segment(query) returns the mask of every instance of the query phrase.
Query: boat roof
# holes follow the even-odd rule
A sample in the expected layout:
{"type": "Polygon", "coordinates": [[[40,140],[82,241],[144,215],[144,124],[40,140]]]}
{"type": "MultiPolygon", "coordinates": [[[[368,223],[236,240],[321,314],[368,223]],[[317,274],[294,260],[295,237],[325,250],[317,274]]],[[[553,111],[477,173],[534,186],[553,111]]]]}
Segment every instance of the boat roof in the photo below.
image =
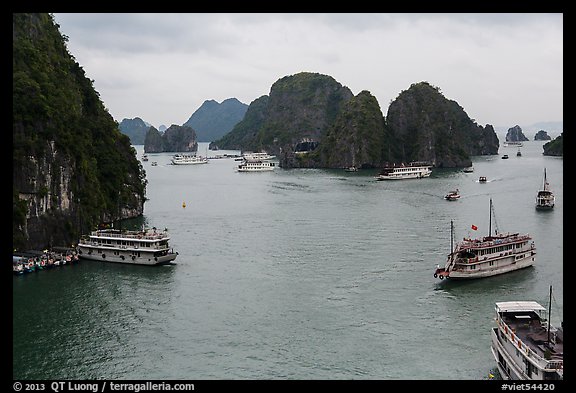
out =
{"type": "Polygon", "coordinates": [[[547,310],[541,305],[535,301],[508,301],[504,302],[496,302],[496,308],[498,312],[514,312],[535,311],[540,311],[547,310]]]}

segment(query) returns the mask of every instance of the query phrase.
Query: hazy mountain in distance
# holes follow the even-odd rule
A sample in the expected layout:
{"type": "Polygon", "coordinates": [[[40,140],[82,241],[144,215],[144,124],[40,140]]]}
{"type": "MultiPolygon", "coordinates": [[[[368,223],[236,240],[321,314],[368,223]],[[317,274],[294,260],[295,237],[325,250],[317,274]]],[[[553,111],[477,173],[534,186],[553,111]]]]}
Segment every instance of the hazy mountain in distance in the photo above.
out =
{"type": "Polygon", "coordinates": [[[210,142],[219,139],[233,129],[233,127],[243,119],[248,107],[248,105],[241,102],[235,98],[230,98],[225,100],[220,104],[214,100],[206,100],[191,116],[183,125],[192,127],[196,131],[198,142],[210,142]]]}

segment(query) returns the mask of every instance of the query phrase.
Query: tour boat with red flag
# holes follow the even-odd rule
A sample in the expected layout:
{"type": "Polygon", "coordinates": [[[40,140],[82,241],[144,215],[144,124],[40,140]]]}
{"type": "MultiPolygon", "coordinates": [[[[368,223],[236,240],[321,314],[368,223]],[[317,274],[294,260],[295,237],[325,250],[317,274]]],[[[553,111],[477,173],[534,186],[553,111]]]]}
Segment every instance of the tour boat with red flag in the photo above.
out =
{"type": "MultiPolygon", "coordinates": [[[[441,279],[447,278],[459,280],[480,278],[492,276],[513,271],[531,266],[535,263],[536,248],[530,234],[510,233],[498,233],[497,229],[492,235],[492,222],[493,210],[492,199],[490,199],[490,214],[489,235],[479,238],[464,238],[454,246],[454,229],[453,220],[451,224],[451,249],[444,267],[437,265],[433,277],[441,279]]],[[[473,231],[478,229],[477,225],[472,225],[473,231]]]]}

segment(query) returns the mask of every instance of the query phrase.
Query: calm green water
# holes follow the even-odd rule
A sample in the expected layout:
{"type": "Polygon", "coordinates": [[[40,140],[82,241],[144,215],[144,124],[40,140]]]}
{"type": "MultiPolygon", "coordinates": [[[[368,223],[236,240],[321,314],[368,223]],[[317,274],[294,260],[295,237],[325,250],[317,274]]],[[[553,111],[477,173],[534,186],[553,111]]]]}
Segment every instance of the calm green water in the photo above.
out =
{"type": "MultiPolygon", "coordinates": [[[[498,156],[473,158],[475,173],[435,169],[431,178],[391,182],[373,180],[377,171],[349,173],[340,170],[280,169],[267,173],[236,173],[234,159],[211,160],[209,164],[193,166],[169,166],[171,154],[149,154],[150,161],[143,163],[149,181],[144,221],[150,226],[170,229],[172,246],[179,252],[176,265],[156,267],[134,266],[89,261],[13,278],[13,379],[328,379],[421,380],[486,379],[496,368],[489,348],[495,301],[536,300],[547,306],[549,285],[554,287],[552,323],[563,320],[563,159],[542,156],[542,142],[524,142],[523,157],[516,157],[516,148],[501,147],[500,153],[511,156],[507,161],[498,156]],[[456,238],[488,234],[489,198],[493,200],[499,230],[532,234],[537,248],[536,266],[496,277],[466,282],[439,281],[432,276],[436,264],[443,264],[450,247],[450,220],[454,220],[456,238]],[[556,197],[556,206],[552,212],[535,211],[534,203],[537,190],[542,186],[544,167],[556,197]],[[460,200],[448,203],[442,196],[455,187],[463,194],[460,200]],[[488,177],[486,185],[477,182],[480,174],[488,177]]],[[[200,144],[199,154],[205,154],[207,144],[200,144]]],[[[140,158],[144,146],[136,146],[140,158]]]]}

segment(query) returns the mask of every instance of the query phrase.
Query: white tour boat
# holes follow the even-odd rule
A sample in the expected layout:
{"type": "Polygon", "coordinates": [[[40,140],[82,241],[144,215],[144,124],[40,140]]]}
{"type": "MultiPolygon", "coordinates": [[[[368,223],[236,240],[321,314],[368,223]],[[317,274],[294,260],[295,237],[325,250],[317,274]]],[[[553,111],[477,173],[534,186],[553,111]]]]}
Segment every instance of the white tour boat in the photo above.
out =
{"type": "Polygon", "coordinates": [[[88,235],[81,238],[78,245],[78,253],[81,258],[100,261],[146,265],[155,265],[168,264],[176,258],[178,253],[173,251],[169,245],[169,241],[170,237],[167,230],[161,231],[153,228],[134,231],[128,230],[108,229],[93,231],[88,235]]]}
{"type": "Polygon", "coordinates": [[[190,154],[176,154],[172,157],[171,161],[173,165],[185,165],[200,164],[204,164],[208,163],[208,161],[207,157],[202,156],[198,156],[190,154]]]}
{"type": "Polygon", "coordinates": [[[273,171],[275,167],[275,163],[274,162],[259,160],[245,160],[240,164],[239,164],[236,170],[239,172],[254,172],[273,171]]]}
{"type": "Polygon", "coordinates": [[[519,141],[505,141],[504,143],[503,141],[503,146],[506,147],[521,147],[523,146],[523,142],[519,141]]]}
{"type": "Polygon", "coordinates": [[[384,167],[380,173],[376,176],[376,180],[393,180],[410,179],[430,177],[431,173],[431,165],[426,164],[422,163],[411,163],[407,165],[403,164],[396,166],[390,166],[384,167]]]}
{"type": "MultiPolygon", "coordinates": [[[[491,350],[502,378],[506,380],[520,380],[543,381],[563,380],[563,324],[558,328],[551,326],[550,315],[551,308],[549,305],[548,312],[540,303],[533,301],[505,301],[495,303],[495,321],[497,326],[491,329],[491,350]]],[[[550,305],[552,298],[552,287],[550,287],[550,305]]]]}
{"type": "Polygon", "coordinates": [[[451,249],[444,267],[437,266],[433,277],[442,279],[446,278],[455,279],[471,279],[487,277],[509,272],[528,267],[533,265],[535,261],[536,250],[531,236],[527,234],[511,233],[497,233],[492,236],[491,221],[493,212],[492,201],[490,198],[490,216],[489,235],[478,239],[464,238],[453,247],[453,222],[451,222],[451,249]]]}
{"type": "Polygon", "coordinates": [[[543,188],[537,192],[536,203],[536,208],[542,210],[549,210],[553,208],[555,204],[555,197],[553,193],[550,189],[549,184],[546,178],[546,168],[544,171],[544,177],[543,188]]]}
{"type": "Polygon", "coordinates": [[[247,152],[243,154],[242,153],[242,158],[246,160],[252,160],[257,161],[261,160],[263,160],[261,161],[274,159],[276,156],[268,154],[267,152],[247,152]]]}

